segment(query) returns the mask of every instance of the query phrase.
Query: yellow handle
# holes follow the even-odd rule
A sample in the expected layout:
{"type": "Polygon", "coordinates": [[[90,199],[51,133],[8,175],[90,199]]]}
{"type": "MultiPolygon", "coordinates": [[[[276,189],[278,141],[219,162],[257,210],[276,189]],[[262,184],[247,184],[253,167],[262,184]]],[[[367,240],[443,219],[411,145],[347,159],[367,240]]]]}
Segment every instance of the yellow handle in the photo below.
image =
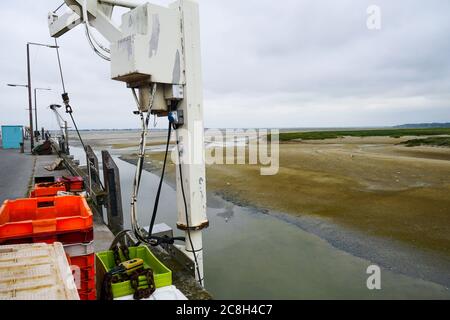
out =
{"type": "Polygon", "coordinates": [[[138,267],[140,267],[144,265],[144,261],[143,260],[139,258],[137,258],[127,261],[121,263],[121,267],[122,266],[127,270],[134,269],[138,267]]]}

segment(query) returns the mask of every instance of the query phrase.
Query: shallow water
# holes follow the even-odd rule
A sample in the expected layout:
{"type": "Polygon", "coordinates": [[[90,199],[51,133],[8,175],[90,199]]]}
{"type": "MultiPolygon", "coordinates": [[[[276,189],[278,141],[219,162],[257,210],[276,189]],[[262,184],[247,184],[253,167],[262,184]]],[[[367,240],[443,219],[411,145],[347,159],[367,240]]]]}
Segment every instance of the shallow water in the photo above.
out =
{"type": "MultiPolygon", "coordinates": [[[[204,258],[206,287],[216,299],[419,299],[450,299],[450,291],[445,287],[429,282],[394,273],[382,268],[382,290],[369,291],[366,286],[367,276],[366,271],[371,262],[351,255],[334,247],[317,236],[304,231],[295,225],[252,208],[239,207],[216,197],[211,197],[207,211],[211,226],[204,232],[204,258]]],[[[153,206],[154,197],[159,180],[158,176],[148,172],[143,172],[140,197],[138,205],[140,225],[148,225],[153,206]]],[[[125,226],[129,228],[129,202],[134,175],[136,167],[121,160],[116,155],[115,160],[120,170],[125,226]]],[[[161,195],[158,222],[164,222],[176,230],[176,211],[175,190],[165,183],[161,195]]],[[[85,164],[81,149],[72,147],[71,152],[85,164]]]]}

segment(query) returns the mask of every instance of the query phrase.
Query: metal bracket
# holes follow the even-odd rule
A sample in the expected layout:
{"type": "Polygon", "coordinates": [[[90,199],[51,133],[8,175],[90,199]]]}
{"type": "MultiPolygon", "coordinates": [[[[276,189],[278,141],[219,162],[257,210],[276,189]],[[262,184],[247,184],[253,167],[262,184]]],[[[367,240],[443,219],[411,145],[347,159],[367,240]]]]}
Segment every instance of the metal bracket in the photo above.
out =
{"type": "Polygon", "coordinates": [[[178,128],[184,125],[184,115],[183,110],[178,110],[174,111],[171,111],[169,114],[169,118],[176,127],[177,128],[178,128]]]}

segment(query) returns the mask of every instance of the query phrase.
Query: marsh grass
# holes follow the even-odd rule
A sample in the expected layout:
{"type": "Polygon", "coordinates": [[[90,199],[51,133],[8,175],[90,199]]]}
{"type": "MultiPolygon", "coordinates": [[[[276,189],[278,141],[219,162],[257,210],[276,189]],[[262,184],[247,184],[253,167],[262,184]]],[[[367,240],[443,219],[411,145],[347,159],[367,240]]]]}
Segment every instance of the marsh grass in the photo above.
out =
{"type": "Polygon", "coordinates": [[[283,142],[295,140],[317,140],[334,139],[346,137],[385,137],[400,138],[406,136],[427,136],[450,135],[450,128],[429,128],[425,129],[385,129],[363,130],[328,131],[295,132],[279,133],[279,140],[283,142]]]}
{"type": "Polygon", "coordinates": [[[425,146],[449,147],[450,147],[450,137],[429,137],[431,138],[419,139],[415,139],[404,142],[402,144],[408,147],[425,146]]]}

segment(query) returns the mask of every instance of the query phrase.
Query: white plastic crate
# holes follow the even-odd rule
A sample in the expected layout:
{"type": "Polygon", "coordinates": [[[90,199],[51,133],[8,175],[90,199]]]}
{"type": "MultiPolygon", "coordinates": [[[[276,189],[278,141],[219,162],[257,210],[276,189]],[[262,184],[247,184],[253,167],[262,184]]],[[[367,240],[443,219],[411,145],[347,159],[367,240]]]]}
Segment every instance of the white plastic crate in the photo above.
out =
{"type": "Polygon", "coordinates": [[[94,253],[94,243],[93,241],[89,243],[82,243],[76,244],[64,245],[64,249],[67,255],[71,257],[75,257],[89,255],[94,253]]]}
{"type": "MultiPolygon", "coordinates": [[[[142,299],[145,300],[188,300],[181,291],[176,288],[176,287],[172,285],[173,286],[168,286],[160,288],[157,288],[153,294],[147,299],[142,299]]],[[[121,298],[117,298],[114,300],[134,300],[133,295],[128,295],[130,296],[119,297],[121,298]]]]}
{"type": "Polygon", "coordinates": [[[79,300],[78,294],[71,270],[61,243],[57,242],[53,244],[31,244],[0,246],[0,300],[79,300]]]}

